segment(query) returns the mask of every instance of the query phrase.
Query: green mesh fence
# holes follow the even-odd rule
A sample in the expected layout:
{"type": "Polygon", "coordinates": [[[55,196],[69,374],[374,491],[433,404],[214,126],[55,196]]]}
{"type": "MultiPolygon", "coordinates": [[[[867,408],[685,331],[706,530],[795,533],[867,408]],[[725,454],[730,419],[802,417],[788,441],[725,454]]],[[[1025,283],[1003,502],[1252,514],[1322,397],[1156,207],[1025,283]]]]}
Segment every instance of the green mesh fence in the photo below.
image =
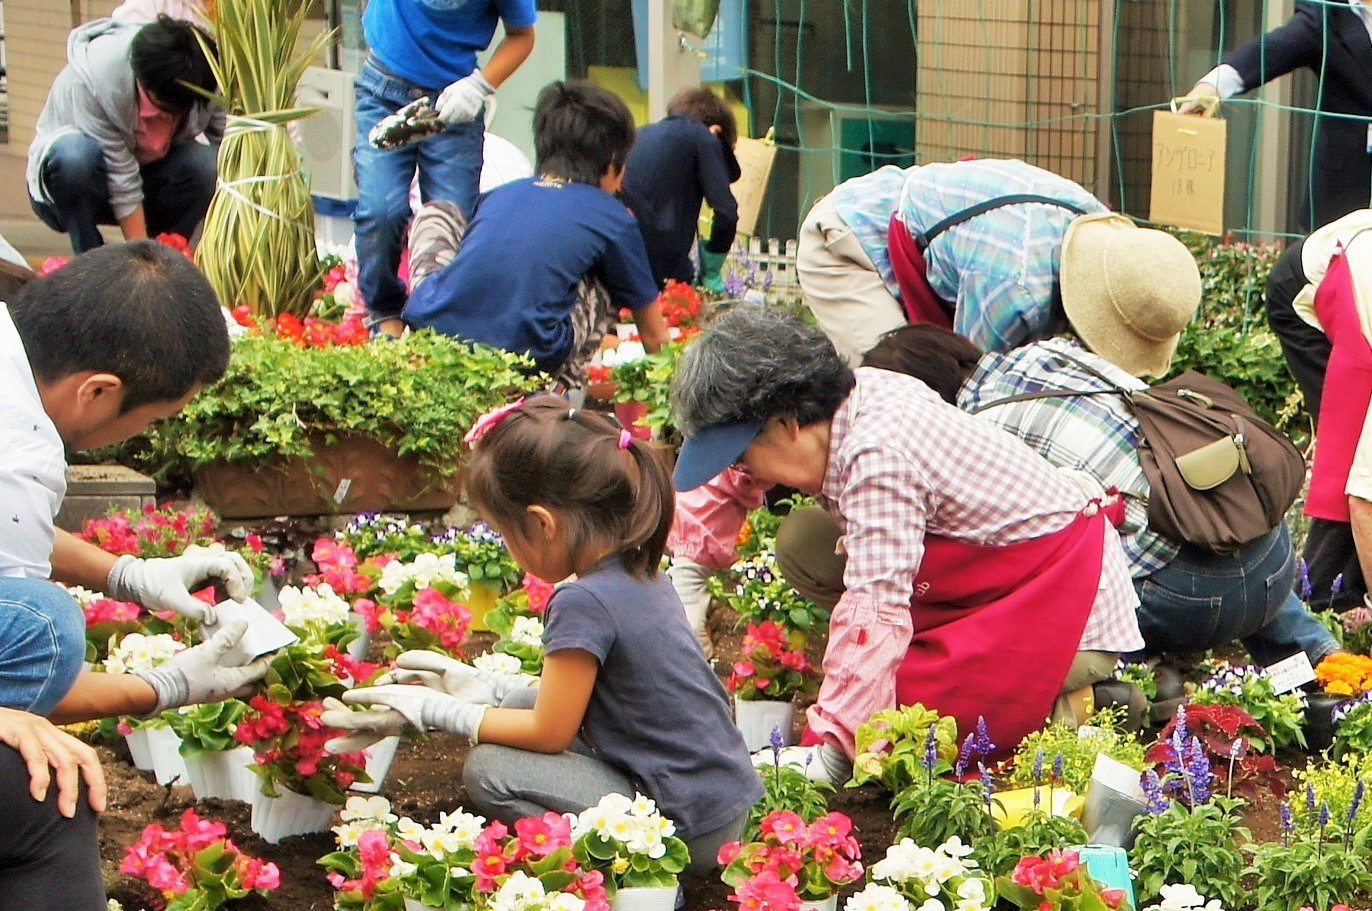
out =
{"type": "MultiPolygon", "coordinates": [[[[726,87],[746,105],[755,137],[771,128],[779,150],[758,234],[792,238],[804,212],[836,183],[888,163],[900,166],[972,156],[1018,157],[1076,180],[1130,215],[1147,222],[1151,163],[1151,114],[1188,89],[1229,51],[1288,19],[1292,3],[1243,0],[740,0],[732,10],[727,1],[716,30],[738,45],[739,65],[727,67],[726,87]]],[[[1229,124],[1225,230],[1255,240],[1295,234],[1297,208],[1310,188],[1310,142],[1325,87],[1320,72],[1302,71],[1227,101],[1221,109],[1229,124]],[[1289,214],[1279,219],[1262,201],[1265,194],[1289,214]]],[[[635,67],[634,0],[546,1],[540,5],[567,15],[569,74],[583,77],[591,66],[635,67]]],[[[719,52],[706,40],[697,47],[707,70],[719,52]]],[[[1347,5],[1342,0],[1317,1],[1314,7],[1347,5]]]]}

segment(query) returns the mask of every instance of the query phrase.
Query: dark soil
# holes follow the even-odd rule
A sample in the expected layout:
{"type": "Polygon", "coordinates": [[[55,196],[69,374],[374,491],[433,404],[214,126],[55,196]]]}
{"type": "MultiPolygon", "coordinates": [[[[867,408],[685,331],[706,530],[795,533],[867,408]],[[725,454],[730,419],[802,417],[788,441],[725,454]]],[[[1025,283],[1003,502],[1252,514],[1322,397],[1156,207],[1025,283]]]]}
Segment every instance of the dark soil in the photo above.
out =
{"type": "MultiPolygon", "coordinates": [[[[127,910],[162,908],[161,899],[117,871],[126,846],[135,841],[147,823],[174,825],[185,807],[197,805],[190,787],[156,785],[150,773],[139,773],[133,766],[123,741],[100,747],[111,795],[101,826],[101,850],[110,897],[118,898],[127,910]]],[[[295,911],[322,911],[333,908],[332,890],[316,860],[334,848],[332,832],[296,837],[271,846],[251,832],[249,805],[233,801],[201,800],[197,808],[205,817],[226,823],[236,843],[249,854],[275,862],[281,869],[281,887],[265,899],[255,897],[238,902],[238,909],[280,908],[295,911]]],[[[433,735],[425,743],[402,743],[381,793],[391,801],[394,811],[423,822],[435,821],[439,813],[464,804],[461,771],[467,748],[465,742],[448,735],[433,735]]],[[[830,808],[846,813],[853,821],[868,864],[877,861],[895,840],[896,828],[889,809],[889,795],[870,786],[861,789],[837,791],[830,799],[830,808]]],[[[731,908],[728,888],[713,875],[684,878],[687,911],[731,908]]],[[[733,628],[733,615],[719,608],[712,620],[717,650],[716,667],[723,676],[738,654],[739,635],[733,628]]],[[[1247,823],[1257,841],[1278,839],[1277,800],[1267,793],[1249,811],[1247,823]]],[[[1278,757],[1284,769],[1304,767],[1306,759],[1299,752],[1278,757]]],[[[818,659],[824,645],[815,642],[813,659],[818,659]]],[[[471,654],[481,653],[484,643],[474,643],[471,654]]],[[[803,713],[797,712],[797,726],[803,723],[803,713]]]]}

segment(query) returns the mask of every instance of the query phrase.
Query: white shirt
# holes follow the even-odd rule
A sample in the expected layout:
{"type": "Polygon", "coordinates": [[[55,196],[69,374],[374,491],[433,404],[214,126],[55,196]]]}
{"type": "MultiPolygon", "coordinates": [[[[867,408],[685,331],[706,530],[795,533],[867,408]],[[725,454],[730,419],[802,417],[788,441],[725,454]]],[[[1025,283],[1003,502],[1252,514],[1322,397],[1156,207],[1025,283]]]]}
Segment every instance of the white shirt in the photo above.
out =
{"type": "Polygon", "coordinates": [[[0,576],[47,579],[50,575],[55,534],[54,519],[66,492],[65,448],[56,428],[43,407],[26,352],[5,304],[0,303],[0,494],[0,576]]]}
{"type": "MultiPolygon", "coordinates": [[[[1248,90],[1237,71],[1229,64],[1220,64],[1198,81],[1214,85],[1220,97],[1225,100],[1248,90]]],[[[1349,0],[1349,4],[1361,18],[1371,40],[1372,38],[1372,7],[1361,0],[1349,0]]]]}

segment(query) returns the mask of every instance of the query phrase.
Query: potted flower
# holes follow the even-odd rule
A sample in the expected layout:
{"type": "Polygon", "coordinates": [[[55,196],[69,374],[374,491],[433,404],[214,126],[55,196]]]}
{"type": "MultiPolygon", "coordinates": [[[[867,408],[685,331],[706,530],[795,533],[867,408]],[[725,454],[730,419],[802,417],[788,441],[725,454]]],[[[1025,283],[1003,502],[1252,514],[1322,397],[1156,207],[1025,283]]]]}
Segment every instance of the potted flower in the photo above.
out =
{"type": "Polygon", "coordinates": [[[788,811],[773,811],[760,820],[760,840],[747,842],[731,842],[721,847],[718,859],[724,867],[721,878],[736,891],[729,897],[743,908],[767,911],[835,911],[839,890],[862,878],[861,849],[852,832],[852,821],[842,813],[829,813],[808,824],[798,814],[788,811]]]}
{"type": "Polygon", "coordinates": [[[1350,701],[1344,703],[1333,710],[1331,717],[1334,727],[1334,733],[1330,753],[1336,759],[1348,755],[1363,755],[1372,753],[1372,690],[1368,690],[1350,701]]]}
{"type": "Polygon", "coordinates": [[[547,603],[554,589],[553,585],[531,574],[525,573],[520,587],[495,599],[494,606],[485,615],[486,628],[508,637],[514,628],[515,621],[521,618],[537,619],[541,622],[547,603]]]}
{"type": "Polygon", "coordinates": [[[141,605],[130,602],[124,602],[78,586],[63,586],[72,596],[82,609],[86,630],[86,660],[89,670],[102,663],[113,645],[123,636],[143,629],[141,605]]]}
{"type": "Polygon", "coordinates": [[[409,562],[393,561],[384,565],[378,584],[381,591],[378,622],[390,634],[389,657],[410,649],[428,649],[459,657],[468,636],[472,614],[466,605],[468,598],[468,577],[455,567],[455,554],[421,553],[409,562]]]}
{"type": "Polygon", "coordinates": [[[757,553],[734,564],[727,575],[713,575],[709,583],[713,595],[726,603],[738,613],[740,624],[770,621],[787,629],[805,632],[822,629],[829,619],[827,611],[802,596],[785,581],[777,566],[774,554],[770,549],[757,553]]]}
{"type": "Polygon", "coordinates": [[[453,527],[432,538],[432,546],[439,553],[452,553],[456,568],[467,575],[469,594],[469,606],[473,615],[473,630],[490,630],[487,614],[496,606],[497,599],[519,590],[523,572],[510,554],[501,535],[484,522],[478,521],[465,529],[453,527]]]}
{"type": "Polygon", "coordinates": [[[735,718],[749,750],[758,750],[768,745],[772,729],[778,726],[785,737],[790,734],[794,713],[793,696],[815,692],[819,677],[804,654],[805,636],[798,630],[788,633],[776,622],[768,620],[747,626],[741,645],[741,657],[734,665],[725,685],[735,695],[735,718]]]}
{"type": "MultiPolygon", "coordinates": [[[[167,784],[179,778],[185,781],[187,773],[179,752],[179,740],[166,721],[167,713],[142,719],[125,718],[118,728],[124,735],[136,768],[145,771],[153,771],[159,784],[167,784]]],[[[187,646],[167,632],[150,635],[136,632],[125,636],[112,648],[102,664],[105,673],[120,674],[151,669],[163,663],[187,646]]]]}
{"type": "Polygon", "coordinates": [[[148,433],[150,458],[186,465],[195,473],[197,492],[223,516],[234,518],[354,513],[359,511],[445,509],[453,505],[459,485],[456,476],[467,456],[462,438],[476,418],[530,385],[526,359],[427,331],[412,333],[394,345],[301,344],[277,331],[266,329],[238,337],[225,378],[199,392],[173,422],[161,422],[148,433]]]}
{"type": "Polygon", "coordinates": [[[233,735],[249,706],[236,698],[219,702],[204,703],[164,714],[167,723],[180,740],[179,748],[187,773],[189,783],[198,799],[214,798],[238,800],[251,803],[257,780],[250,770],[254,762],[252,750],[237,741],[233,735]]]}
{"type": "Polygon", "coordinates": [[[495,652],[518,660],[519,673],[537,676],[542,672],[544,656],[543,641],[544,625],[540,616],[512,616],[499,615],[492,629],[501,636],[492,647],[495,652]]]}
{"type": "Polygon", "coordinates": [[[179,829],[168,829],[156,824],[146,826],[138,840],[127,847],[119,869],[121,873],[138,877],[162,895],[166,911],[209,911],[253,893],[264,896],[279,887],[280,875],[275,864],[254,858],[241,851],[227,835],[227,826],[201,818],[192,807],[182,813],[179,829]]]}
{"type": "Polygon", "coordinates": [[[1225,665],[1199,684],[1191,699],[1197,705],[1232,705],[1246,710],[1262,727],[1271,739],[1255,741],[1251,746],[1260,751],[1269,751],[1274,748],[1306,747],[1303,727],[1305,703],[1303,695],[1295,692],[1277,694],[1264,668],[1254,665],[1229,666],[1225,665]]]}
{"type": "Polygon", "coordinates": [[[578,815],[571,831],[573,855],[583,869],[598,871],[603,875],[605,889],[614,911],[672,911],[678,887],[678,877],[686,868],[690,859],[686,843],[675,835],[675,825],[661,814],[652,800],[640,794],[631,798],[612,792],[578,815]]]}
{"type": "Polygon", "coordinates": [[[1012,874],[996,878],[996,893],[1017,907],[1029,911],[1114,911],[1127,907],[1125,890],[1121,888],[1108,888],[1092,878],[1078,851],[1053,849],[1045,856],[1032,855],[1021,858],[1012,874]]]}
{"type": "Polygon", "coordinates": [[[925,911],[984,911],[992,906],[994,896],[989,881],[970,857],[971,849],[955,837],[932,849],[920,846],[908,838],[889,848],[884,858],[869,869],[871,884],[849,899],[845,907],[849,911],[859,908],[921,909],[925,911]]]}
{"type": "Polygon", "coordinates": [[[942,775],[953,768],[953,762],[958,753],[958,734],[956,720],[951,716],[943,716],[919,703],[877,712],[866,722],[860,724],[855,732],[855,758],[852,784],[859,786],[875,781],[894,794],[927,777],[932,773],[942,775]],[[928,739],[932,729],[934,738],[935,766],[930,768],[928,739]]]}
{"type": "Polygon", "coordinates": [[[1307,695],[1306,732],[1309,749],[1316,752],[1327,749],[1337,742],[1339,729],[1351,706],[1346,705],[1354,698],[1372,691],[1372,658],[1352,653],[1337,653],[1322,660],[1315,668],[1316,681],[1323,689],[1307,695]]]}

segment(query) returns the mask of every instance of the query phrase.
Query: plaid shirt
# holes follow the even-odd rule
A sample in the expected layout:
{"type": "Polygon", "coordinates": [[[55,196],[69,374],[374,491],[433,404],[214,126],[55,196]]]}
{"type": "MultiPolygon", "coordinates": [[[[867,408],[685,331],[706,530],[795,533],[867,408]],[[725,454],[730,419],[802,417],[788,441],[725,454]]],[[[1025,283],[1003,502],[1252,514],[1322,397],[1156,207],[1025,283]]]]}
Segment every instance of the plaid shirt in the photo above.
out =
{"type": "MultiPolygon", "coordinates": [[[[828,460],[820,498],[839,526],[846,555],[845,592],[832,613],[829,644],[824,659],[825,681],[808,719],[815,733],[837,740],[852,755],[854,729],[874,712],[895,706],[895,672],[914,634],[909,609],[927,532],[977,545],[1001,545],[1039,537],[1065,528],[1085,505],[1079,491],[1035,453],[999,430],[944,403],[922,382],[898,373],[860,367],[857,386],[832,419],[828,460]],[[884,629],[882,634],[867,636],[867,629],[884,629]]],[[[1099,593],[1080,641],[1080,650],[1127,651],[1143,647],[1135,614],[1137,600],[1113,529],[1107,531],[1099,593]]]]}
{"type": "MultiPolygon", "coordinates": [[[[953,227],[936,237],[925,254],[930,285],[939,296],[955,303],[954,329],[986,351],[1006,351],[1024,343],[1056,333],[1060,316],[1052,308],[1062,239],[1075,214],[1063,207],[1031,203],[1001,207],[953,227]]],[[[1071,203],[1088,213],[1107,211],[1105,206],[1077,183],[1017,160],[986,159],[918,166],[903,171],[891,166],[843,183],[832,192],[832,202],[878,270],[894,297],[900,298],[887,248],[888,222],[897,210],[912,233],[927,230],[948,216],[997,196],[1032,193],[1071,203]]]]}
{"type": "MultiPolygon", "coordinates": [[[[1123,396],[1106,394],[1094,396],[1052,397],[1005,404],[976,413],[1018,437],[1056,466],[1085,471],[1107,488],[1116,487],[1125,497],[1125,521],[1118,530],[1133,578],[1143,578],[1167,566],[1178,554],[1179,546],[1147,529],[1148,484],[1137,453],[1142,434],[1139,425],[1123,396]]],[[[971,411],[1007,397],[1053,389],[1086,391],[1114,388],[1083,367],[1084,363],[1127,389],[1147,389],[1146,384],[1068,340],[1059,338],[1024,346],[1007,354],[986,354],[959,392],[958,407],[971,411]]]]}

